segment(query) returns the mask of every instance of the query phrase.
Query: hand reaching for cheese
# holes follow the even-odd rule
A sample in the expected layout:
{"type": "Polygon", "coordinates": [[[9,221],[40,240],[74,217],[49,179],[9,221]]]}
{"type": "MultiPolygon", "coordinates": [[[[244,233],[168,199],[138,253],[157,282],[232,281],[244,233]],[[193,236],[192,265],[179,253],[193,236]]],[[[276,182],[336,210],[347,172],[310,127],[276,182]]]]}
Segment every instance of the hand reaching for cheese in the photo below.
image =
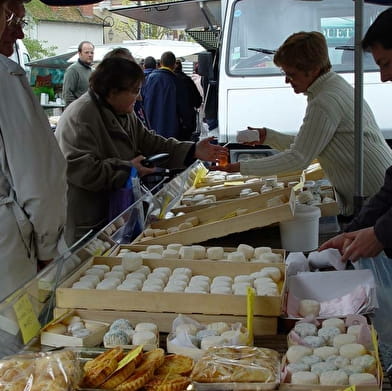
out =
{"type": "Polygon", "coordinates": [[[151,168],[143,166],[141,163],[142,160],[146,158],[142,155],[140,155],[131,160],[131,163],[134,168],[135,167],[138,172],[138,174],[141,178],[142,177],[146,175],[154,173],[156,169],[155,167],[151,167],[151,168]]]}

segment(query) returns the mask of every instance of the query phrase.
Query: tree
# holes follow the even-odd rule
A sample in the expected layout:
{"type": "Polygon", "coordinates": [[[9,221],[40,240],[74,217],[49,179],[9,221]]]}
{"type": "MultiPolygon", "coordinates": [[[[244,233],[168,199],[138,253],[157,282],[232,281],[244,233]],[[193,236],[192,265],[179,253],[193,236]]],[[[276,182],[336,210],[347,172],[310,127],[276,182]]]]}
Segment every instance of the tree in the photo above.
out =
{"type": "Polygon", "coordinates": [[[23,41],[29,53],[32,60],[35,60],[47,57],[53,56],[56,54],[55,51],[57,48],[56,46],[52,46],[48,48],[46,48],[41,44],[43,43],[47,43],[47,41],[40,41],[26,37],[23,40],[23,41]]]}

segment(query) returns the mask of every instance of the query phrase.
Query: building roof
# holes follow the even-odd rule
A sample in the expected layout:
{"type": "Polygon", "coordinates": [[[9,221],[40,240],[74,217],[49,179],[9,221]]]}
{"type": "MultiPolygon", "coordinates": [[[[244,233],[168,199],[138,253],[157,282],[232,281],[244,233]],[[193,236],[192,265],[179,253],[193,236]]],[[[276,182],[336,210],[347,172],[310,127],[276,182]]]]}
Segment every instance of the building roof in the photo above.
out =
{"type": "Polygon", "coordinates": [[[90,16],[84,16],[81,11],[79,7],[76,6],[72,7],[48,6],[43,3],[39,0],[33,0],[25,5],[26,10],[28,15],[35,19],[39,21],[68,22],[76,23],[93,24],[97,24],[102,25],[102,20],[94,15],[90,16]]]}

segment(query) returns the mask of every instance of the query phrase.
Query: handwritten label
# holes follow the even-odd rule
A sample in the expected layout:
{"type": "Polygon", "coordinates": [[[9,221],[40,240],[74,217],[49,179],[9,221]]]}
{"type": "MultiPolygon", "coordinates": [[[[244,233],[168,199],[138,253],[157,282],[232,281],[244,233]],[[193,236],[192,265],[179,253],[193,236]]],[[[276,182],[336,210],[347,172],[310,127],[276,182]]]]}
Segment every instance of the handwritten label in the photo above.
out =
{"type": "Polygon", "coordinates": [[[22,333],[23,343],[25,344],[38,334],[40,329],[40,324],[36,315],[34,311],[31,303],[27,293],[26,292],[13,306],[17,320],[22,333]]]}
{"type": "Polygon", "coordinates": [[[143,348],[143,345],[139,345],[139,346],[128,353],[118,364],[116,371],[117,371],[122,368],[136,358],[141,352],[143,348]]]}

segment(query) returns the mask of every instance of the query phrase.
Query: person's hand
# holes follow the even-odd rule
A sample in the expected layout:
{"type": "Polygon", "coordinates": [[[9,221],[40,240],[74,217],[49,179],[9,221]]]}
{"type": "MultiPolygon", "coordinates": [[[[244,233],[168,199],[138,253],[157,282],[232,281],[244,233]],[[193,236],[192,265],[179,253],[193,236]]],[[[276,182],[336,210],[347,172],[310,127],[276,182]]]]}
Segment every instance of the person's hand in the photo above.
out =
{"type": "Polygon", "coordinates": [[[47,266],[54,260],[52,259],[48,259],[50,260],[37,260],[37,272],[39,272],[47,266]]]}
{"type": "Polygon", "coordinates": [[[140,155],[131,160],[131,163],[134,168],[135,167],[138,172],[139,177],[142,177],[146,175],[154,173],[156,170],[156,168],[154,167],[146,167],[141,164],[141,161],[146,158],[142,155],[140,155]]]}
{"type": "Polygon", "coordinates": [[[369,227],[360,230],[346,233],[342,234],[345,240],[350,241],[350,244],[346,246],[343,252],[342,257],[342,261],[350,260],[354,262],[363,257],[373,257],[379,254],[383,249],[383,245],[379,241],[376,236],[374,231],[374,227],[369,227]]]}
{"type": "Polygon", "coordinates": [[[214,162],[218,161],[223,158],[227,161],[228,155],[228,149],[219,145],[211,144],[211,141],[214,140],[214,137],[209,137],[204,139],[203,139],[196,143],[195,150],[195,158],[205,161],[214,162]]]}
{"type": "Polygon", "coordinates": [[[241,171],[240,170],[240,163],[238,162],[234,163],[229,163],[223,166],[221,166],[218,164],[215,166],[213,166],[209,167],[209,170],[214,171],[223,171],[232,173],[241,171]]]}
{"type": "Polygon", "coordinates": [[[347,243],[347,239],[344,236],[344,234],[340,234],[330,239],[321,245],[318,249],[318,251],[322,251],[329,248],[334,248],[338,250],[342,254],[351,241],[347,243]]]}

